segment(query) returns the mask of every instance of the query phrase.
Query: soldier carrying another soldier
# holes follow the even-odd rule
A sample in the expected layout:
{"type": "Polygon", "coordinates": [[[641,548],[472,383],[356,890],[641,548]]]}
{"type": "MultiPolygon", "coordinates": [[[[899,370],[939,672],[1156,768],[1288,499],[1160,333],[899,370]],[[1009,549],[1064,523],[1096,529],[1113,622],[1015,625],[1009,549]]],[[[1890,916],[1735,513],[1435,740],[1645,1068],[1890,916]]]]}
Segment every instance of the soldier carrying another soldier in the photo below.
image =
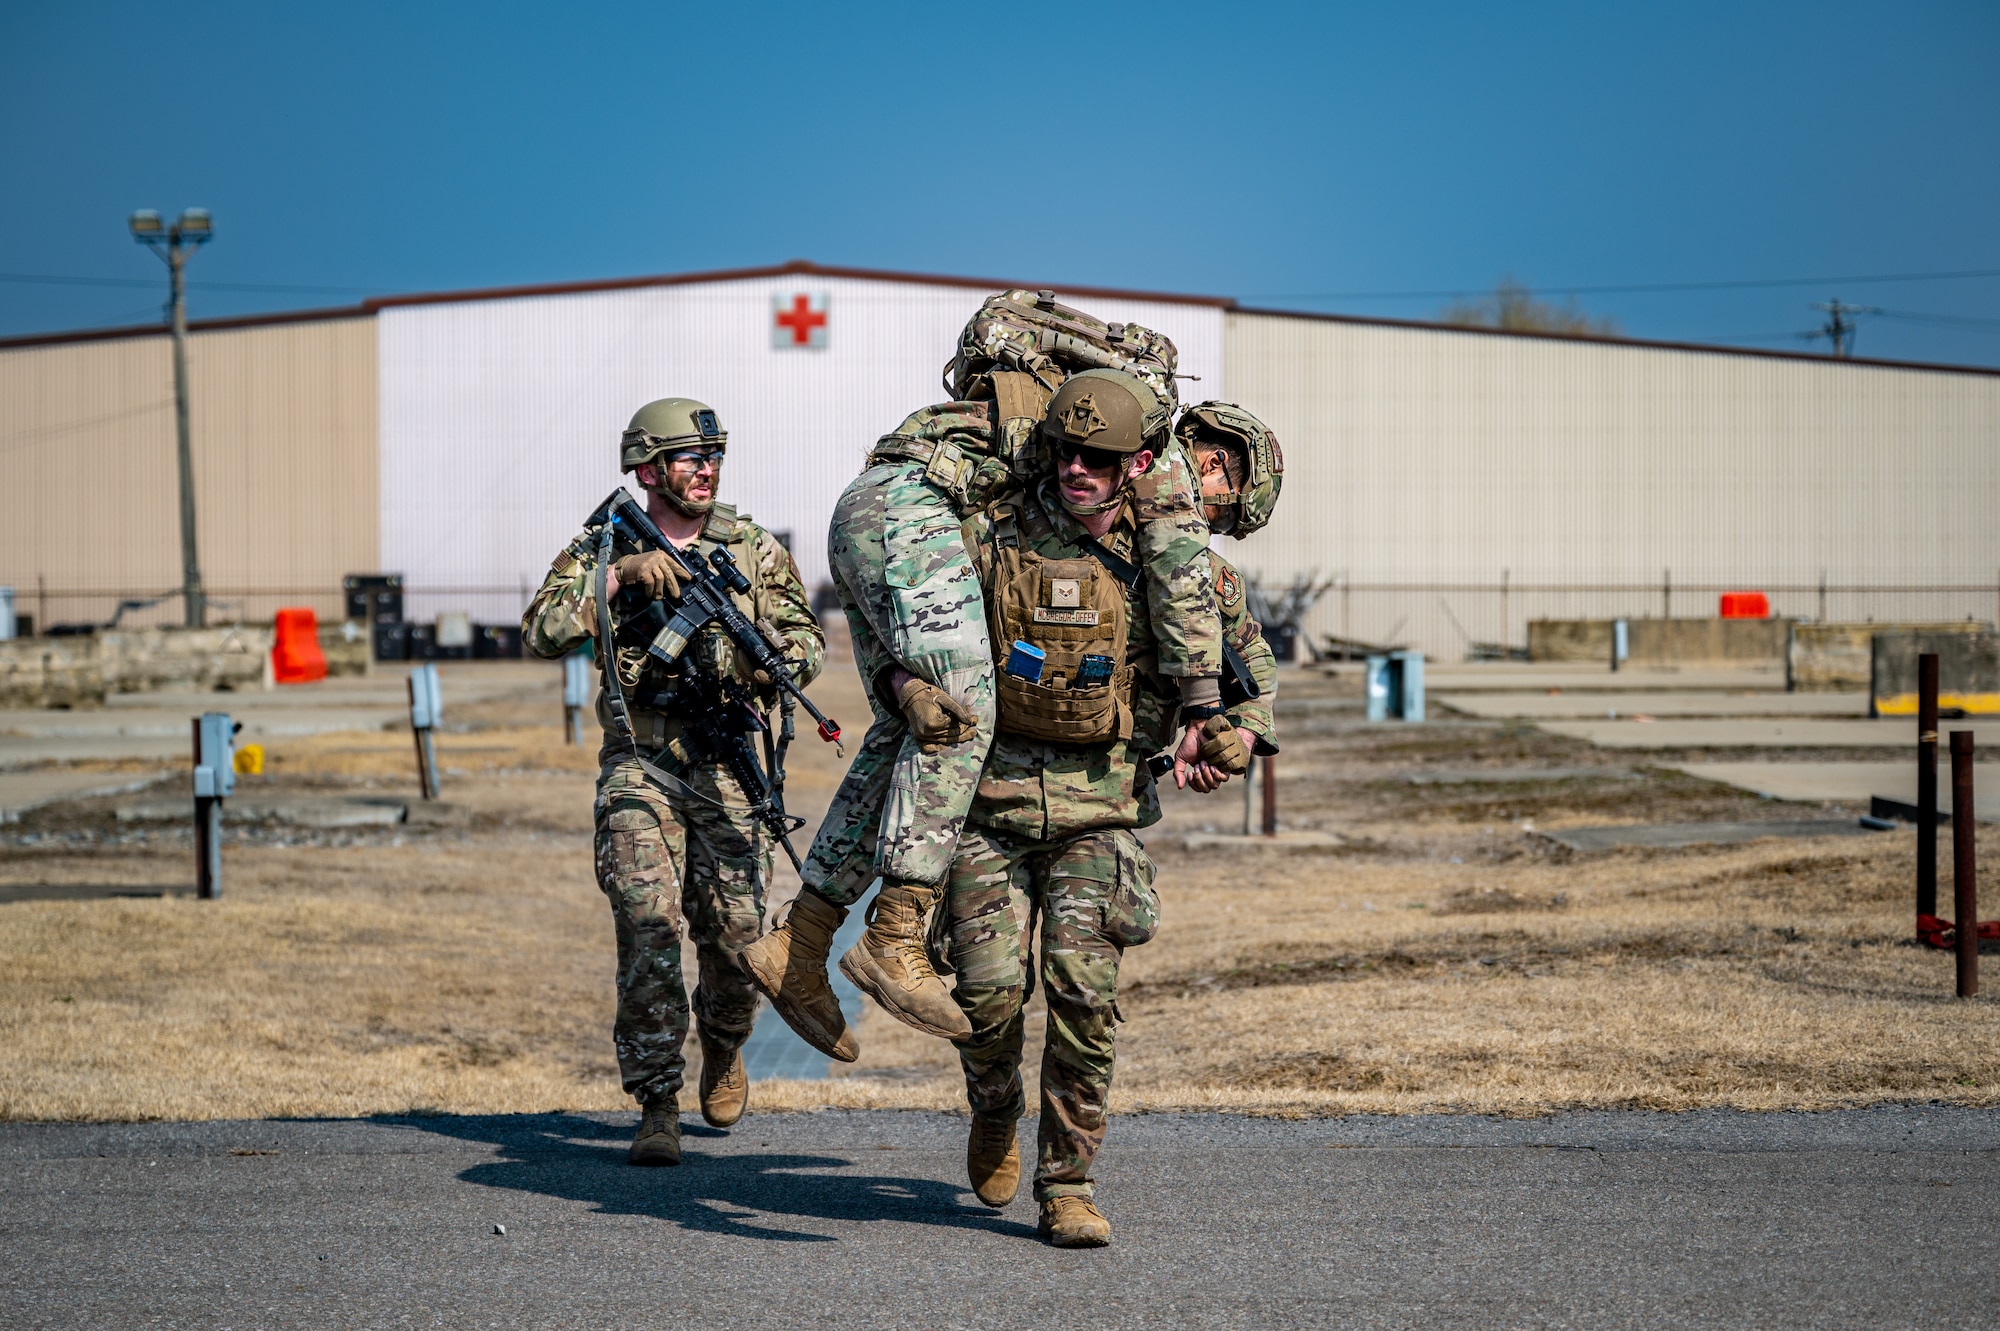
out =
{"type": "Polygon", "coordinates": [[[983,1202],[1004,1207],[1018,1188],[1021,1168],[1014,1126],[1027,1108],[1021,1070],[1025,1003],[1035,977],[1032,922],[1039,919],[1039,974],[1048,1005],[1035,1188],[1042,1235],[1056,1246],[1101,1246],[1110,1240],[1110,1224],[1094,1205],[1090,1166],[1103,1139],[1113,1064],[1117,972],[1124,949],[1150,940],[1159,922],[1153,867],[1134,831],[1159,817],[1157,791],[1146,761],[1177,714],[1197,736],[1196,786],[1207,789],[1248,768],[1247,730],[1218,706],[1183,703],[1179,689],[1157,669],[1159,638],[1135,563],[1137,524],[1132,487],[1169,443],[1169,410],[1143,381],[1115,371],[1092,370],[1067,379],[1050,404],[1043,430],[1054,463],[1025,494],[999,502],[964,527],[988,597],[988,617],[1003,666],[997,678],[997,733],[950,870],[938,946],[959,980],[953,995],[972,1029],[958,1044],[973,1116],[967,1154],[970,1179],[983,1202]]]}
{"type": "MultiPolygon", "coordinates": [[[[876,717],[805,859],[804,884],[784,924],[744,951],[743,963],[785,1021],[817,1050],[849,1062],[860,1052],[826,976],[831,940],[850,907],[881,877],[866,933],[842,961],[843,972],[899,1021],[944,1038],[963,1038],[966,1022],[924,953],[921,922],[937,900],[992,737],[995,670],[982,593],[961,541],[959,521],[1041,473],[1039,429],[1051,394],[1071,370],[1109,362],[1139,375],[1168,414],[1174,399],[1174,348],[1166,338],[1134,325],[1104,324],[1041,293],[1008,290],[986,301],[962,333],[948,384],[959,400],[920,410],[876,444],[865,469],[837,501],[829,538],[829,561],[876,717]]],[[[1137,526],[1136,556],[1147,574],[1143,592],[1158,634],[1157,670],[1194,712],[1176,754],[1182,781],[1199,744],[1198,723],[1219,710],[1222,636],[1192,469],[1178,449],[1161,449],[1151,468],[1127,487],[1137,526]]]]}

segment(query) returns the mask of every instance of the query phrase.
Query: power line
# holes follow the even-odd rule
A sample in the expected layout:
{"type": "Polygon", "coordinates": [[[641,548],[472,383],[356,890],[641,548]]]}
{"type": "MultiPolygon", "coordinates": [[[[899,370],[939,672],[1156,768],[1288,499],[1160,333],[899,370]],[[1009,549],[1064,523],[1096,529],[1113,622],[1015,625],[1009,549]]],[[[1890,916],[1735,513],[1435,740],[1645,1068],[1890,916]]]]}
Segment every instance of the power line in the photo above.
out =
{"type": "MultiPolygon", "coordinates": [[[[2000,277],[2000,268],[1988,269],[1824,277],[1604,285],[1538,286],[1532,290],[1557,294],[1597,294],[1768,288],[1846,283],[1879,283],[2000,277]]],[[[1460,288],[1431,290],[1322,292],[1318,293],[1264,293],[1243,297],[1254,300],[1413,299],[1453,298],[1488,293],[1483,289],[1460,288]]]]}
{"type": "MultiPolygon", "coordinates": [[[[152,287],[158,283],[148,279],[0,273],[0,282],[22,284],[121,287],[152,287]]],[[[285,292],[347,294],[371,294],[372,288],[346,286],[213,282],[190,283],[199,289],[281,293],[285,292]]]]}

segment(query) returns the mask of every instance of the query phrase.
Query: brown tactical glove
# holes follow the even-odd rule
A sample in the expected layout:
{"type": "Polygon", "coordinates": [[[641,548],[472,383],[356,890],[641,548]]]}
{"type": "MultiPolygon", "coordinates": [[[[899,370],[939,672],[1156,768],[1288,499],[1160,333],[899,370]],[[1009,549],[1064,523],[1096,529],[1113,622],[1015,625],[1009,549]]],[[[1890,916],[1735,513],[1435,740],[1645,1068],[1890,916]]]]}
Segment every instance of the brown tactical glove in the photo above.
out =
{"type": "Polygon", "coordinates": [[[649,599],[659,599],[665,595],[679,600],[682,582],[681,570],[674,558],[663,551],[654,551],[626,556],[614,562],[613,569],[621,587],[630,586],[641,588],[649,599]]]}
{"type": "Polygon", "coordinates": [[[1212,765],[1232,775],[1241,775],[1248,770],[1250,759],[1249,751],[1238,734],[1233,721],[1225,714],[1206,719],[1201,728],[1202,739],[1197,754],[1198,761],[1212,765]]]}
{"type": "Polygon", "coordinates": [[[977,733],[977,716],[946,691],[921,679],[912,678],[898,692],[897,701],[922,752],[932,754],[972,739],[977,733]]]}

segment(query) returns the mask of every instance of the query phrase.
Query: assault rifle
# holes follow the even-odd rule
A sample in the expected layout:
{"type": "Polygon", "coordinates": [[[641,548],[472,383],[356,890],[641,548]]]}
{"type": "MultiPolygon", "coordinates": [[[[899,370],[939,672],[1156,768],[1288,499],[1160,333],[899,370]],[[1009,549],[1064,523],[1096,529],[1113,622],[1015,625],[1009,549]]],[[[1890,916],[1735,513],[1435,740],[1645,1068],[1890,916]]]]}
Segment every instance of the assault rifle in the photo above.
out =
{"type": "Polygon", "coordinates": [[[621,485],[588,517],[585,528],[610,535],[613,555],[664,551],[679,567],[682,584],[679,597],[648,600],[636,589],[621,588],[614,601],[622,612],[611,643],[603,651],[608,691],[615,690],[616,645],[640,645],[665,668],[673,686],[642,701],[677,715],[699,756],[723,763],[752,801],[752,811],[775,836],[796,868],[801,863],[788,835],[804,824],[783,809],[784,757],[794,735],[794,703],[804,705],[825,742],[838,743],[841,728],[805,696],[780,648],[732,601],[731,593],[748,595],[751,585],[726,549],[717,548],[707,560],[672,543],[621,485]],[[753,704],[749,690],[736,680],[688,667],[685,652],[697,634],[712,625],[720,629],[755,670],[762,672],[779,691],[783,727],[775,743],[769,723],[753,704]],[[765,766],[761,768],[747,736],[756,732],[764,736],[765,766]]]}

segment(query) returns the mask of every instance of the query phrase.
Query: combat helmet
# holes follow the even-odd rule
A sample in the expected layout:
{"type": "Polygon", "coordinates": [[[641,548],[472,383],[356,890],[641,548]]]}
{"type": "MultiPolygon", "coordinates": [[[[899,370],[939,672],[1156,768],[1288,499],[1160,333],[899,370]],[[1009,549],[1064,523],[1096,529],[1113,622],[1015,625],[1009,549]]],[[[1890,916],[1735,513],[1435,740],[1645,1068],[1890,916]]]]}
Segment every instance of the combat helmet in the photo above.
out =
{"type": "Polygon", "coordinates": [[[1043,439],[1053,448],[1066,442],[1129,456],[1155,444],[1172,420],[1169,409],[1146,383],[1134,375],[1110,369],[1089,369],[1065,380],[1051,401],[1042,425],[1043,439]]]}
{"type": "Polygon", "coordinates": [[[1268,426],[1238,405],[1219,401],[1207,401],[1183,411],[1174,431],[1192,455],[1195,443],[1202,435],[1219,436],[1240,449],[1248,473],[1241,489],[1222,496],[1203,499],[1203,503],[1236,508],[1236,519],[1227,534],[1241,540],[1269,523],[1282,486],[1283,458],[1278,439],[1268,426]]]}
{"type": "Polygon", "coordinates": [[[709,446],[726,451],[727,435],[714,410],[703,403],[689,398],[673,397],[649,402],[636,412],[621,437],[621,471],[627,474],[678,449],[696,446],[709,446]]]}

